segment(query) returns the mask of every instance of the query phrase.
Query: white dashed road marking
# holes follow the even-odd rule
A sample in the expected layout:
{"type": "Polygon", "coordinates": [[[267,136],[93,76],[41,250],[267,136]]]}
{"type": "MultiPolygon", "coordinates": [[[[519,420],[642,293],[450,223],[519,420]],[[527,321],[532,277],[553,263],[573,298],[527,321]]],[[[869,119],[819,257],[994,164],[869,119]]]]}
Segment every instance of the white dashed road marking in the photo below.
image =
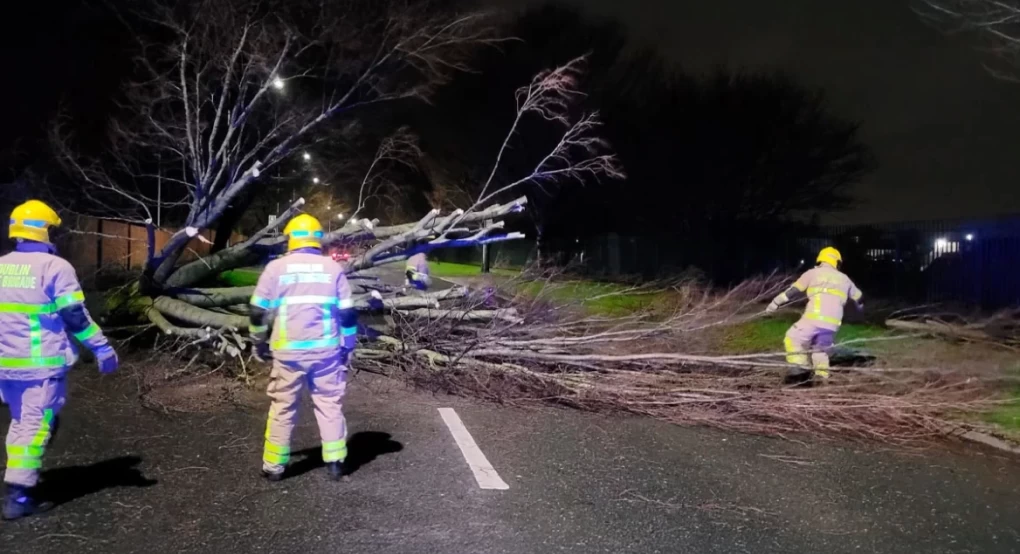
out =
{"type": "Polygon", "coordinates": [[[438,408],[439,413],[449,429],[469,466],[480,488],[485,489],[507,490],[509,486],[503,481],[481,451],[456,412],[451,408],[438,408]]]}

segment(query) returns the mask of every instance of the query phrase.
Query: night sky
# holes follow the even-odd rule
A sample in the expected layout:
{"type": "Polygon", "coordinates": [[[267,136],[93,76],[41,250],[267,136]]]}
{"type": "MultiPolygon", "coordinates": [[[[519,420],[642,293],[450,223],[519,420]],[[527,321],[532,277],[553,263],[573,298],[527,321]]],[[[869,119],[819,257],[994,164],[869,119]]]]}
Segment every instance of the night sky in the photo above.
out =
{"type": "MultiPolygon", "coordinates": [[[[881,167],[859,187],[860,207],[833,217],[832,222],[851,222],[979,216],[1020,212],[1020,167],[1014,154],[1020,151],[1020,85],[998,81],[981,69],[982,56],[967,37],[949,38],[922,24],[905,0],[716,0],[709,2],[666,0],[570,0],[589,13],[620,18],[636,40],[657,45],[668,58],[695,72],[706,71],[722,63],[731,68],[784,69],[806,84],[825,88],[836,113],[862,121],[864,140],[875,149],[881,167]]],[[[78,2],[33,3],[31,17],[6,17],[1,60],[9,78],[2,94],[6,112],[3,146],[9,146],[15,135],[29,137],[44,127],[47,113],[61,96],[74,98],[82,105],[100,105],[108,97],[116,70],[102,64],[115,39],[100,25],[59,7],[78,2]]],[[[488,0],[504,6],[520,6],[517,0],[488,0]]]]}
{"type": "MultiPolygon", "coordinates": [[[[857,190],[862,203],[856,210],[832,216],[831,221],[849,223],[893,220],[980,216],[1020,212],[1020,85],[995,80],[981,68],[982,56],[966,37],[948,37],[922,23],[905,0],[714,0],[710,2],[659,0],[571,0],[589,13],[617,17],[628,26],[633,38],[659,46],[666,55],[691,71],[707,71],[718,66],[788,70],[805,84],[824,87],[837,114],[862,121],[863,139],[874,149],[881,167],[857,190]]],[[[502,5],[517,3],[501,0],[502,5]]]]}

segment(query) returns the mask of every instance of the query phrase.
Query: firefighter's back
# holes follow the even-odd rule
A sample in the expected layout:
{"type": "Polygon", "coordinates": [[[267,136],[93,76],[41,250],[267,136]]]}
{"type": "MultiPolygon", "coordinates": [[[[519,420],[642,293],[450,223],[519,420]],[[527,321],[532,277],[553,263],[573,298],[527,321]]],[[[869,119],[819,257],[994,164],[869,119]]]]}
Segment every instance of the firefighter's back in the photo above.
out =
{"type": "Polygon", "coordinates": [[[273,281],[276,293],[271,302],[276,315],[270,340],[275,358],[292,361],[315,360],[335,356],[341,343],[341,330],[337,315],[339,309],[348,307],[343,302],[350,303],[349,294],[342,298],[340,292],[345,286],[342,266],[330,258],[319,254],[298,252],[289,254],[271,262],[262,276],[273,281]]]}
{"type": "Polygon", "coordinates": [[[64,298],[54,296],[54,286],[64,273],[69,273],[73,278],[73,270],[65,260],[48,253],[24,252],[14,252],[0,257],[0,330],[0,368],[4,379],[39,379],[58,373],[73,363],[76,355],[64,329],[64,324],[58,312],[61,307],[82,300],[78,298],[64,298]]]}
{"type": "Polygon", "coordinates": [[[837,329],[841,325],[844,314],[844,308],[850,296],[854,286],[848,276],[837,269],[825,264],[820,265],[808,271],[803,280],[807,286],[805,292],[808,297],[808,301],[805,312],[805,317],[826,328],[837,329]]]}

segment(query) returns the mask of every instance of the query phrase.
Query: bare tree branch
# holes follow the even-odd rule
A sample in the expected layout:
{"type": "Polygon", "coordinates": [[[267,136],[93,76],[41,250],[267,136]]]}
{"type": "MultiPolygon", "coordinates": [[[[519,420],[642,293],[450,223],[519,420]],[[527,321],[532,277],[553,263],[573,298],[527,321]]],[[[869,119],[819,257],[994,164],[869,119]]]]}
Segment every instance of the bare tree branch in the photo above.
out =
{"type": "Polygon", "coordinates": [[[979,40],[979,48],[990,55],[995,63],[983,65],[996,78],[1011,81],[1019,81],[1017,72],[1020,61],[1020,1],[1014,0],[914,0],[913,5],[914,10],[924,21],[945,32],[953,34],[968,33],[975,35],[979,40]]]}
{"type": "MultiPolygon", "coordinates": [[[[426,2],[383,0],[369,6],[351,1],[321,5],[315,1],[189,0],[185,2],[148,5],[121,17],[136,36],[141,79],[128,83],[118,117],[110,122],[110,149],[101,159],[82,158],[61,126],[53,127],[54,142],[69,176],[83,187],[92,212],[98,215],[138,212],[137,221],[152,219],[150,212],[156,203],[151,167],[158,162],[180,170],[160,181],[171,209],[188,201],[187,217],[147,269],[153,283],[166,283],[185,244],[200,231],[214,226],[227,209],[273,168],[289,160],[296,147],[316,140],[328,120],[352,116],[359,107],[411,97],[423,98],[457,71],[465,71],[473,47],[499,43],[483,14],[433,10],[426,2]],[[307,18],[309,8],[320,17],[307,18]]],[[[398,162],[418,148],[403,134],[385,142],[363,182],[362,201],[376,188],[380,162],[398,162]]]]}

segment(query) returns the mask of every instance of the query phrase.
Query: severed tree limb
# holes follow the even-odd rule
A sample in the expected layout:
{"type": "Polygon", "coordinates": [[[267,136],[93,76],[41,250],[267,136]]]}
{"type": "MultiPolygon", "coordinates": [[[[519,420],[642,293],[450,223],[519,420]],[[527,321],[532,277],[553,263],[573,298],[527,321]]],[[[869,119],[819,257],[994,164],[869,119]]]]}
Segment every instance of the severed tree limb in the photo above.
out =
{"type": "MultiPolygon", "coordinates": [[[[463,213],[459,210],[440,218],[438,210],[433,210],[418,222],[403,232],[382,241],[360,257],[349,264],[351,271],[362,270],[383,263],[387,263],[406,259],[415,253],[424,252],[443,247],[456,247],[482,244],[499,240],[511,240],[524,237],[518,233],[497,237],[486,237],[488,231],[499,226],[487,223],[485,228],[475,231],[462,227],[454,227],[454,223],[463,224],[463,213]]],[[[518,199],[505,205],[494,206],[488,211],[494,215],[481,221],[523,211],[526,204],[526,199],[518,199]]]]}
{"type": "Polygon", "coordinates": [[[195,306],[186,302],[168,297],[162,296],[154,299],[152,306],[162,314],[198,327],[210,327],[216,329],[231,329],[235,330],[248,329],[248,318],[243,316],[231,315],[219,313],[195,306]]]}
{"type": "MultiPolygon", "coordinates": [[[[402,309],[437,308],[440,301],[459,299],[468,295],[469,291],[463,287],[452,287],[449,289],[417,295],[390,297],[382,299],[382,307],[388,309],[402,309]]],[[[378,308],[370,293],[353,297],[355,310],[363,311],[374,311],[378,308]]]]}
{"type": "Polygon", "coordinates": [[[248,303],[255,290],[254,286],[241,287],[211,288],[188,289],[187,292],[173,293],[173,298],[201,308],[224,307],[248,303]]]}
{"type": "Polygon", "coordinates": [[[632,365],[653,362],[664,363],[668,365],[702,364],[723,367],[768,367],[787,368],[790,364],[749,359],[745,356],[703,356],[664,352],[617,355],[591,354],[560,354],[526,350],[502,348],[481,348],[470,352],[473,357],[493,357],[507,359],[518,359],[572,365],[580,365],[590,362],[603,362],[632,365]]]}
{"type": "MultiPolygon", "coordinates": [[[[183,265],[168,278],[167,285],[171,287],[187,287],[203,281],[222,272],[258,263],[261,258],[270,253],[282,251],[286,244],[286,237],[265,237],[271,230],[293,215],[293,211],[301,206],[302,201],[277,218],[277,222],[263,229],[261,238],[233,246],[205,258],[183,265]]],[[[375,227],[361,219],[329,234],[324,239],[325,245],[341,242],[379,240],[390,239],[388,247],[393,248],[416,237],[428,238],[434,234],[422,222],[390,226],[375,227]]],[[[527,203],[527,197],[521,197],[509,202],[491,207],[471,214],[461,220],[460,224],[475,224],[490,220],[497,220],[502,217],[523,211],[527,203]]],[[[377,265],[377,261],[367,258],[352,263],[351,273],[377,265]]],[[[393,262],[407,258],[409,254],[402,258],[391,256],[384,261],[393,262]]],[[[455,246],[450,244],[436,246],[455,246]]]]}
{"type": "Polygon", "coordinates": [[[173,324],[158,310],[154,308],[149,308],[145,313],[146,317],[158,328],[165,334],[198,339],[209,339],[212,335],[211,331],[203,328],[191,328],[181,327],[173,324]]]}
{"type": "Polygon", "coordinates": [[[983,324],[976,324],[962,325],[949,323],[935,319],[913,320],[905,320],[891,319],[884,322],[887,327],[898,330],[956,339],[993,344],[1008,348],[1015,346],[1020,346],[1020,333],[1011,333],[1006,330],[1001,330],[997,333],[990,332],[988,325],[995,324],[994,318],[983,324]]]}
{"type": "MultiPolygon", "coordinates": [[[[175,294],[172,299],[200,308],[229,308],[239,305],[247,305],[255,290],[255,286],[240,287],[189,289],[188,292],[175,294]]],[[[384,298],[381,307],[389,309],[408,309],[438,307],[440,301],[450,300],[465,297],[469,291],[461,286],[443,290],[419,295],[384,298]]],[[[378,308],[373,302],[370,294],[358,295],[353,298],[355,308],[361,311],[373,311],[378,308]]]]}
{"type": "Polygon", "coordinates": [[[297,214],[305,203],[304,198],[299,198],[272,222],[240,244],[225,249],[208,257],[191,262],[175,270],[167,280],[167,285],[171,287],[184,287],[193,285],[225,271],[245,266],[258,261],[261,256],[255,246],[266,236],[284,224],[297,214]]]}
{"type": "MultiPolygon", "coordinates": [[[[502,371],[517,371],[533,375],[539,375],[522,366],[506,363],[495,363],[468,357],[453,356],[436,351],[411,345],[394,337],[386,335],[375,336],[376,341],[392,348],[395,354],[410,354],[423,357],[428,361],[430,366],[434,368],[441,363],[449,366],[460,363],[470,366],[482,367],[502,371]]],[[[379,350],[371,352],[377,356],[379,350]]]]}
{"type": "Polygon", "coordinates": [[[406,316],[421,318],[452,320],[460,322],[486,322],[497,320],[519,325],[525,321],[518,316],[516,310],[512,308],[495,310],[449,309],[418,308],[413,310],[400,310],[399,313],[406,316]]]}
{"type": "MultiPolygon", "coordinates": [[[[368,231],[357,225],[350,225],[328,234],[326,238],[327,241],[335,241],[356,239],[363,237],[378,240],[383,240],[398,236],[404,236],[414,231],[423,222],[419,222],[397,225],[376,227],[368,231]]],[[[509,215],[523,212],[528,202],[527,197],[522,196],[508,202],[491,206],[484,209],[464,215],[457,223],[461,225],[483,223],[487,220],[498,220],[509,215]]],[[[438,218],[433,217],[432,221],[438,218]]]]}

